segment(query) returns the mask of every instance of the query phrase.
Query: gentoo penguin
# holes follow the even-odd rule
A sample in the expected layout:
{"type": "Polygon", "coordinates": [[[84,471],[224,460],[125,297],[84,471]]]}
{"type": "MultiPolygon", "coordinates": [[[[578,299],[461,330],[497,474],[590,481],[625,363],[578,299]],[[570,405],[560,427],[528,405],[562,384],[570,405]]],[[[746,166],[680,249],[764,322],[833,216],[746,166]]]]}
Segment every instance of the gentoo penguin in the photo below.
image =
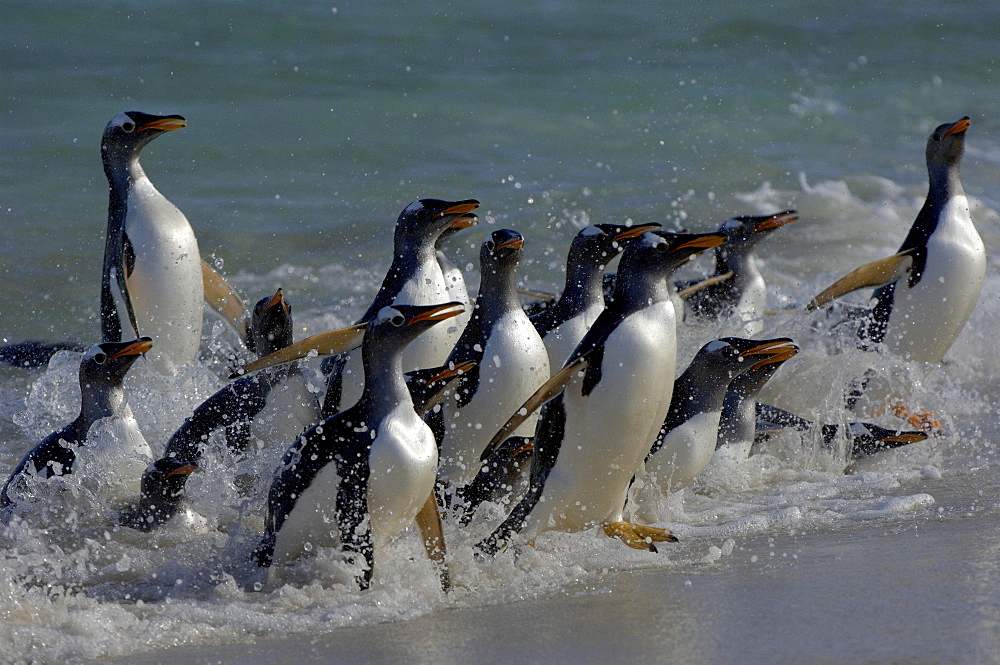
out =
{"type": "MultiPolygon", "coordinates": [[[[479,470],[481,454],[492,436],[513,412],[549,379],[549,364],[545,346],[520,304],[516,290],[517,268],[522,258],[524,241],[520,233],[505,228],[491,233],[482,245],[480,255],[481,283],[472,318],[448,358],[448,363],[475,362],[476,366],[464,375],[450,397],[445,399],[439,412],[443,434],[440,450],[439,478],[443,483],[463,486],[472,480],[479,470]]],[[[511,435],[531,436],[538,414],[533,414],[511,435]]]]}
{"type": "Polygon", "coordinates": [[[772,355],[759,361],[731,381],[725,394],[719,425],[715,457],[742,460],[747,459],[751,453],[751,448],[755,439],[756,425],[755,407],[759,393],[784,362],[795,356],[796,352],[790,350],[785,353],[772,355]]]}
{"type": "MultiPolygon", "coordinates": [[[[472,224],[472,212],[480,203],[473,199],[454,202],[431,199],[420,199],[407,206],[398,217],[394,234],[393,260],[379,290],[370,306],[357,323],[366,323],[385,307],[393,304],[428,305],[446,301],[448,290],[435,249],[435,242],[443,231],[460,219],[472,224]]],[[[324,371],[329,377],[323,405],[323,416],[328,416],[355,402],[360,396],[363,385],[361,354],[354,352],[324,362],[324,371]]],[[[406,348],[403,358],[403,371],[439,366],[443,364],[461,334],[461,330],[451,323],[431,329],[406,348]]]]}
{"type": "Polygon", "coordinates": [[[574,237],[567,255],[565,286],[561,294],[553,304],[531,316],[531,320],[545,344],[548,354],[550,367],[555,368],[561,367],[605,307],[602,282],[604,269],[624,248],[627,242],[660,225],[655,223],[637,225],[597,224],[587,226],[574,237]]]}
{"type": "MultiPolygon", "coordinates": [[[[762,318],[766,302],[766,286],[758,267],[754,250],[757,244],[775,230],[799,219],[795,210],[789,210],[765,216],[745,216],[733,217],[722,224],[719,231],[727,236],[727,242],[715,249],[716,269],[712,277],[720,277],[732,273],[727,279],[721,279],[705,288],[693,292],[685,301],[685,316],[714,321],[737,316],[743,323],[742,334],[755,335],[763,328],[762,318]]],[[[691,286],[691,282],[677,285],[680,289],[691,286]]]]}
{"type": "Polygon", "coordinates": [[[928,195],[898,252],[893,256],[862,266],[835,283],[809,303],[808,309],[815,309],[844,294],[860,288],[878,286],[873,295],[875,304],[867,324],[860,327],[859,334],[864,342],[883,346],[888,350],[909,360],[931,363],[940,362],[967,321],[978,299],[985,278],[986,257],[983,243],[972,222],[968,202],[959,177],[959,169],[970,119],[966,116],[956,122],[943,124],[936,128],[929,138],[926,150],[929,185],[928,195]]]}
{"type": "Polygon", "coordinates": [[[674,234],[651,230],[633,241],[623,252],[612,304],[603,311],[564,365],[494,437],[482,457],[487,458],[525,414],[544,402],[536,428],[529,489],[507,518],[478,548],[492,554],[504,546],[514,531],[522,532],[530,544],[539,533],[548,530],[578,531],[601,525],[606,533],[638,549],[655,549],[653,542],[676,540],[668,531],[624,522],[623,513],[628,488],[668,411],[676,360],[675,318],[666,280],[691,254],[720,244],[725,238],[719,234],[674,234]]]}
{"type": "MultiPolygon", "coordinates": [[[[927,432],[911,430],[892,430],[871,423],[859,422],[852,422],[843,424],[819,424],[820,448],[830,451],[837,451],[839,440],[844,439],[846,443],[846,456],[849,461],[856,462],[883,452],[928,439],[927,432]]],[[[757,403],[755,408],[756,420],[755,443],[761,443],[763,438],[776,429],[792,429],[802,433],[816,431],[817,424],[778,407],[757,403]]]]}
{"type": "Polygon", "coordinates": [[[735,337],[716,339],[702,347],[683,374],[675,381],[669,410],[645,460],[645,474],[655,481],[663,495],[681,490],[707,468],[713,457],[719,433],[720,418],[727,389],[733,379],[760,363],[766,363],[769,358],[795,354],[799,350],[788,337],[768,340],[754,340],[735,337]]]}
{"type": "MultiPolygon", "coordinates": [[[[182,474],[165,474],[163,466],[155,463],[144,471],[139,503],[122,518],[122,524],[147,531],[170,519],[183,496],[183,490],[189,473],[199,464],[211,434],[224,429],[227,446],[235,452],[246,452],[252,441],[257,451],[270,444],[285,445],[319,420],[319,404],[316,396],[309,391],[305,378],[296,364],[283,364],[234,380],[199,405],[171,437],[159,462],[171,459],[187,470],[182,474]]],[[[250,328],[253,347],[262,358],[292,344],[293,327],[291,306],[284,300],[280,287],[273,296],[263,298],[254,306],[250,328]]]]}
{"type": "Polygon", "coordinates": [[[139,162],[140,152],[150,142],[163,133],[185,127],[185,119],[179,115],[158,116],[129,110],[114,116],[104,130],[101,149],[104,168],[110,187],[109,210],[101,293],[102,338],[106,341],[117,341],[147,333],[156,334],[157,348],[150,358],[159,370],[171,371],[194,360],[200,344],[204,302],[203,271],[196,237],[184,214],[153,186],[139,162]]]}
{"type": "MultiPolygon", "coordinates": [[[[81,410],[76,419],[64,428],[49,435],[22,459],[0,492],[0,505],[7,506],[29,498],[28,476],[48,478],[74,473],[79,451],[86,447],[89,453],[102,461],[102,468],[87,470],[102,481],[97,489],[104,499],[115,502],[119,499],[118,492],[131,481],[137,481],[152,457],[150,447],[141,433],[127,401],[122,384],[127,372],[139,356],[152,348],[152,340],[148,337],[126,342],[107,342],[96,345],[85,354],[80,364],[81,410]],[[93,426],[103,424],[101,435],[95,441],[90,436],[99,430],[93,426]]],[[[138,482],[133,482],[131,489],[137,491],[138,482]]]]}
{"type": "MultiPolygon", "coordinates": [[[[416,520],[430,558],[443,562],[444,544],[434,491],[437,449],[432,432],[416,412],[402,374],[403,348],[432,326],[461,312],[460,302],[441,305],[394,305],[385,307],[370,319],[362,347],[365,383],[361,398],[351,407],[323,421],[303,433],[289,449],[274,477],[268,497],[264,536],[252,557],[262,568],[290,562],[315,547],[341,547],[346,554],[361,555],[366,565],[357,580],[362,589],[369,586],[378,550],[416,520]]],[[[447,575],[443,572],[442,582],[447,587],[447,575]]]]}
{"type": "MultiPolygon", "coordinates": [[[[776,430],[791,429],[804,433],[815,430],[816,424],[780,408],[757,402],[759,392],[782,364],[796,354],[790,352],[773,355],[760,361],[732,381],[727,391],[720,421],[715,460],[728,459],[737,461],[745,459],[754,453],[756,447],[776,430]]],[[[821,447],[832,450],[843,432],[848,438],[848,458],[855,461],[874,455],[880,452],[926,439],[928,435],[923,432],[890,430],[870,423],[852,422],[843,426],[832,424],[820,425],[821,447]]]]}
{"type": "Polygon", "coordinates": [[[452,323],[460,331],[464,330],[472,314],[471,301],[462,270],[452,262],[443,250],[444,245],[459,231],[475,226],[478,222],[478,217],[471,212],[460,216],[438,236],[435,246],[436,257],[443,274],[447,290],[446,295],[446,300],[461,302],[466,311],[456,317],[452,323]]]}

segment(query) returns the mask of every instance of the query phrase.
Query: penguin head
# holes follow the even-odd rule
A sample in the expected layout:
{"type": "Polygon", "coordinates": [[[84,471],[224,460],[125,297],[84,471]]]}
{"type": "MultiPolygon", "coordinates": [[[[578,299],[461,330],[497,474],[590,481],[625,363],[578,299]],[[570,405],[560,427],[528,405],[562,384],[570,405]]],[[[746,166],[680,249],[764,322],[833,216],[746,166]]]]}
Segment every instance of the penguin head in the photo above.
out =
{"type": "Polygon", "coordinates": [[[186,127],[185,117],[178,115],[154,115],[136,111],[127,111],[115,115],[105,127],[102,139],[102,154],[108,157],[114,156],[125,157],[136,156],[144,146],[158,136],[166,132],[186,127]]]}
{"type": "Polygon", "coordinates": [[[619,224],[602,223],[589,225],[576,234],[571,244],[569,254],[569,265],[587,264],[604,267],[625,248],[628,243],[648,231],[661,227],[659,223],[635,224],[619,224]]]}
{"type": "Polygon", "coordinates": [[[256,304],[252,312],[248,347],[260,357],[266,356],[291,344],[293,339],[292,308],[283,297],[283,290],[279,287],[273,296],[260,299],[256,304]]]}
{"type": "Polygon", "coordinates": [[[469,214],[479,206],[479,202],[474,199],[458,201],[445,201],[437,199],[420,199],[408,205],[398,216],[395,231],[396,245],[404,247],[414,247],[425,243],[433,246],[443,232],[453,224],[459,223],[461,229],[477,223],[478,217],[469,214]]]}
{"type": "Polygon", "coordinates": [[[128,371],[139,356],[145,353],[153,347],[153,340],[147,336],[127,342],[107,342],[99,344],[93,347],[85,354],[80,367],[80,378],[82,386],[88,386],[92,384],[113,385],[120,385],[128,371]]]}
{"type": "Polygon", "coordinates": [[[726,240],[725,236],[719,233],[693,234],[687,233],[673,233],[661,230],[655,230],[642,235],[628,246],[623,255],[622,266],[633,266],[643,272],[651,272],[665,277],[689,260],[692,256],[706,249],[720,245],[726,240]]]}
{"type": "Polygon", "coordinates": [[[183,491],[188,475],[198,468],[195,463],[181,461],[175,458],[161,458],[149,465],[144,473],[141,483],[141,490],[144,500],[148,498],[154,500],[179,498],[183,491]]]}
{"type": "Polygon", "coordinates": [[[482,244],[480,254],[480,262],[481,272],[492,274],[506,273],[515,269],[519,263],[523,255],[524,240],[522,235],[516,231],[508,229],[500,229],[492,232],[482,244]]]}
{"type": "Polygon", "coordinates": [[[140,499],[138,504],[122,511],[119,517],[119,524],[143,531],[148,531],[170,519],[176,513],[183,498],[185,485],[189,474],[197,469],[197,464],[190,462],[183,462],[174,458],[161,458],[149,465],[143,474],[140,487],[140,499]]]}
{"type": "Polygon", "coordinates": [[[396,304],[382,308],[368,324],[364,338],[364,347],[376,349],[380,346],[393,346],[400,348],[437,323],[461,314],[464,310],[464,305],[456,301],[433,305],[404,305],[396,304]]]}
{"type": "Polygon", "coordinates": [[[799,218],[796,210],[787,210],[770,215],[760,216],[737,216],[729,219],[721,225],[718,232],[725,235],[727,239],[724,245],[719,246],[716,251],[721,254],[738,255],[744,255],[750,251],[765,237],[775,230],[793,222],[799,218]]]}
{"type": "Polygon", "coordinates": [[[464,229],[470,228],[478,224],[479,220],[478,216],[471,212],[458,214],[449,225],[440,234],[435,243],[435,248],[440,250],[447,241],[457,233],[464,229]]]}
{"type": "Polygon", "coordinates": [[[799,349],[789,338],[778,338],[773,340],[760,341],[752,340],[743,340],[744,343],[752,345],[749,349],[744,350],[743,359],[747,361],[732,379],[730,390],[738,390],[741,395],[746,398],[757,394],[770,379],[783,363],[796,355],[799,349]],[[755,346],[760,347],[755,350],[755,346]],[[775,344],[769,347],[771,343],[775,344]]]}
{"type": "Polygon", "coordinates": [[[927,166],[931,169],[958,165],[964,153],[964,142],[966,133],[971,124],[970,118],[966,116],[953,123],[946,123],[937,127],[929,137],[926,150],[927,166]]]}
{"type": "Polygon", "coordinates": [[[767,340],[757,340],[735,337],[727,337],[711,341],[700,349],[691,364],[699,377],[716,376],[727,384],[733,379],[755,368],[761,368],[769,364],[780,363],[794,356],[799,351],[790,338],[778,338],[767,340]]]}

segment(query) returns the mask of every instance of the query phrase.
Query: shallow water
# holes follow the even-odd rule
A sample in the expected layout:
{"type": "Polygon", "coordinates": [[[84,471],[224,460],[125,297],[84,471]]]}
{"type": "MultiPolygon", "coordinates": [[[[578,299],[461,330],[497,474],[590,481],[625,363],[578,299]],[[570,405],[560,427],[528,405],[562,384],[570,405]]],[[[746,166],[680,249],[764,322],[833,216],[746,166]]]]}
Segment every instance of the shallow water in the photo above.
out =
{"type": "MultiPolygon", "coordinates": [[[[61,512],[38,511],[5,530],[0,591],[0,659],[73,660],[271,640],[293,631],[313,639],[417,617],[431,631],[442,631],[457,609],[472,616],[525,599],[544,599],[557,617],[572,618],[594,589],[625,587],[634,594],[693,575],[708,588],[757,570],[740,549],[795,531],[800,558],[886,533],[886,546],[857,561],[857,580],[876,579],[882,554],[907,552],[911,544],[893,537],[932,520],[953,505],[978,506],[947,538],[970,551],[995,527],[998,364],[992,343],[1000,312],[997,265],[1000,157],[996,48],[1000,11],[986,3],[913,2],[891,7],[813,2],[707,9],[694,2],[636,2],[624,7],[556,3],[284,4],[278,9],[179,0],[141,10],[121,2],[7,2],[0,6],[0,45],[6,114],[0,142],[8,161],[0,171],[0,267],[7,296],[0,323],[3,338],[96,339],[99,276],[107,202],[97,143],[105,122],[122,109],[184,114],[190,125],[149,145],[142,161],[156,186],[189,216],[202,246],[250,302],[282,286],[295,309],[299,337],[350,322],[366,308],[388,262],[392,222],[408,201],[427,196],[481,199],[483,225],[457,238],[450,255],[470,268],[490,224],[516,228],[526,236],[525,284],[556,289],[568,240],[587,222],[635,220],[706,232],[732,215],[798,208],[800,221],[776,233],[760,250],[773,308],[803,301],[860,263],[894,252],[927,191],[922,146],[936,124],[972,116],[962,177],[991,259],[980,305],[942,367],[929,368],[848,352],[836,356],[797,311],[769,318],[763,336],[790,335],[804,350],[778,373],[768,399],[806,415],[837,421],[842,387],[870,362],[883,363],[915,403],[942,416],[947,434],[878,460],[861,474],[843,475],[844,463],[791,440],[738,468],[716,469],[662,508],[661,518],[683,541],[656,556],[628,550],[594,533],[554,534],[485,563],[472,559],[471,546],[489,525],[449,534],[456,591],[444,598],[412,535],[399,542],[368,594],[333,584],[338,563],[323,555],[301,565],[298,583],[258,593],[243,590],[237,565],[261,524],[261,501],[240,497],[231,480],[244,470],[268,474],[280,449],[240,466],[214,455],[189,484],[192,502],[206,520],[200,531],[171,528],[151,537],[109,528],[114,513],[77,482],[52,499],[61,512]]],[[[0,370],[0,468],[11,468],[32,444],[76,415],[75,358],[64,353],[46,371],[0,370]]],[[[209,324],[203,363],[167,381],[139,363],[128,380],[129,398],[155,453],[192,408],[221,385],[231,340],[220,324],[209,324]]],[[[972,621],[995,632],[996,570],[983,569],[975,607],[962,595],[940,599],[955,620],[942,629],[944,643],[965,641],[972,621]]],[[[819,636],[827,597],[840,593],[841,580],[821,577],[796,609],[819,636]]],[[[928,613],[880,637],[880,654],[908,653],[914,636],[937,627],[928,613]]],[[[885,579],[907,605],[922,602],[903,563],[885,579]]],[[[943,584],[952,550],[930,547],[922,575],[943,584]]],[[[683,328],[680,363],[716,332],[683,328]]],[[[861,660],[875,633],[855,633],[859,648],[845,659],[861,660]]],[[[750,585],[748,604],[763,604],[766,591],[750,585]]],[[[530,661],[500,639],[491,647],[530,661]]],[[[710,269],[704,258],[685,269],[688,275],[710,269]]],[[[389,657],[374,647],[357,659],[389,657]]],[[[458,621],[460,638],[478,634],[458,621]]],[[[593,661],[615,656],[592,647],[593,661]]]]}

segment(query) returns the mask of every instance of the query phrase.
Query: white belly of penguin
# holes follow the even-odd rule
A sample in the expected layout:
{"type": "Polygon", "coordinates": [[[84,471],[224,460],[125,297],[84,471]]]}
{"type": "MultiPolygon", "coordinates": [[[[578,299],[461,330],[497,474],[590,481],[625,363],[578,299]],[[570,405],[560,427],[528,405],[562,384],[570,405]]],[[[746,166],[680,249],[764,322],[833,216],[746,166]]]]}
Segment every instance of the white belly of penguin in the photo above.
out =
{"type": "MultiPolygon", "coordinates": [[[[390,541],[411,524],[433,490],[437,460],[437,449],[432,433],[409,405],[401,405],[379,424],[369,454],[370,475],[367,486],[367,498],[373,541],[376,549],[390,541]]],[[[330,462],[320,471],[299,498],[277,534],[274,557],[276,563],[286,562],[318,547],[338,547],[341,543],[339,523],[337,519],[336,501],[341,481],[335,463],[330,462]]]]}
{"type": "Polygon", "coordinates": [[[684,488],[707,468],[713,457],[718,436],[718,429],[721,411],[712,411],[694,416],[671,432],[660,449],[645,465],[646,473],[656,478],[657,484],[664,493],[672,493],[684,488]]]}
{"type": "Polygon", "coordinates": [[[84,478],[83,483],[104,501],[111,505],[119,504],[138,495],[140,488],[140,480],[146,468],[152,461],[152,450],[142,434],[131,410],[127,409],[121,414],[97,420],[91,427],[85,445],[76,449],[77,458],[74,464],[74,475],[80,474],[84,478]]]}
{"type": "Polygon", "coordinates": [[[578,315],[569,319],[559,326],[549,332],[543,340],[548,354],[550,370],[556,371],[564,366],[565,362],[575,349],[603,310],[603,306],[589,308],[578,315]]]}
{"type": "Polygon", "coordinates": [[[746,336],[752,336],[760,332],[763,327],[762,318],[766,302],[766,284],[753,262],[753,256],[748,259],[750,277],[737,305],[735,311],[736,316],[743,322],[742,334],[746,336]]]}
{"type": "MultiPolygon", "coordinates": [[[[518,310],[505,317],[495,326],[484,350],[483,360],[479,368],[479,382],[477,391],[470,402],[459,410],[454,397],[448,399],[443,406],[446,432],[442,446],[439,474],[442,479],[460,485],[465,485],[473,479],[480,466],[480,455],[494,434],[549,377],[548,358],[544,344],[531,323],[522,311],[518,310]]],[[[533,435],[538,416],[535,412],[510,434],[529,437],[533,435]]]]}
{"type": "Polygon", "coordinates": [[[630,480],[639,468],[669,408],[676,363],[675,324],[672,303],[656,304],[626,318],[606,341],[600,382],[587,398],[581,394],[583,377],[575,376],[565,390],[566,429],[556,462],[546,482],[540,502],[531,513],[525,533],[529,538],[541,531],[553,529],[575,531],[622,518],[622,508],[630,480]]]}
{"type": "Polygon", "coordinates": [[[300,373],[288,377],[270,391],[266,399],[264,408],[253,419],[251,425],[251,436],[258,442],[258,446],[269,446],[278,444],[286,448],[307,428],[319,421],[319,408],[317,398],[308,390],[305,378],[300,373]]]}
{"type": "Polygon", "coordinates": [[[138,326],[137,336],[148,335],[154,339],[155,345],[148,356],[160,371],[171,371],[196,359],[201,339],[204,294],[201,261],[197,241],[191,227],[183,213],[159,193],[147,178],[139,178],[129,192],[125,232],[135,252],[135,261],[132,273],[126,277],[126,284],[138,326]]]}
{"type": "Polygon", "coordinates": [[[941,360],[961,331],[977,303],[985,277],[986,259],[984,245],[971,220],[965,196],[955,196],[945,207],[938,227],[928,240],[925,268],[920,282],[912,288],[907,287],[906,277],[897,282],[885,340],[890,350],[911,360],[936,363],[941,360]]]}
{"type": "MultiPolygon", "coordinates": [[[[403,352],[402,368],[404,372],[443,365],[462,332],[452,318],[433,326],[407,345],[403,352]]],[[[450,301],[444,277],[436,261],[429,261],[420,267],[394,300],[394,304],[409,305],[428,305],[443,304],[450,301]]],[[[344,369],[340,410],[344,410],[355,404],[360,397],[363,389],[363,367],[360,348],[351,352],[344,369]]]]}
{"type": "Polygon", "coordinates": [[[446,302],[454,301],[461,302],[465,308],[464,312],[453,318],[453,325],[462,332],[472,317],[472,309],[469,295],[463,274],[459,268],[448,261],[445,265],[439,260],[445,281],[447,293],[446,302]]]}

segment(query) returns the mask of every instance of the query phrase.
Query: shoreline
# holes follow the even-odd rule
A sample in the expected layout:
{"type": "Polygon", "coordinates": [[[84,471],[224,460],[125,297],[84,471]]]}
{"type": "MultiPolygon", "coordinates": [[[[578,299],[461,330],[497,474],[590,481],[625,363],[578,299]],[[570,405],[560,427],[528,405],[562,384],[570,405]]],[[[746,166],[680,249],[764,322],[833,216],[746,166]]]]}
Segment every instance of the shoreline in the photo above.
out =
{"type": "Polygon", "coordinates": [[[699,564],[668,571],[647,569],[611,573],[558,595],[492,606],[448,609],[406,621],[336,629],[327,634],[261,639],[254,644],[167,649],[104,662],[113,663],[286,663],[293,652],[300,663],[337,663],[564,662],[709,662],[713,663],[990,662],[1000,654],[1000,609],[995,601],[1000,575],[1000,511],[995,503],[985,507],[956,487],[966,481],[971,488],[991,485],[972,474],[922,483],[935,498],[937,509],[911,520],[821,531],[766,533],[738,540],[733,553],[713,564],[699,564]]]}

